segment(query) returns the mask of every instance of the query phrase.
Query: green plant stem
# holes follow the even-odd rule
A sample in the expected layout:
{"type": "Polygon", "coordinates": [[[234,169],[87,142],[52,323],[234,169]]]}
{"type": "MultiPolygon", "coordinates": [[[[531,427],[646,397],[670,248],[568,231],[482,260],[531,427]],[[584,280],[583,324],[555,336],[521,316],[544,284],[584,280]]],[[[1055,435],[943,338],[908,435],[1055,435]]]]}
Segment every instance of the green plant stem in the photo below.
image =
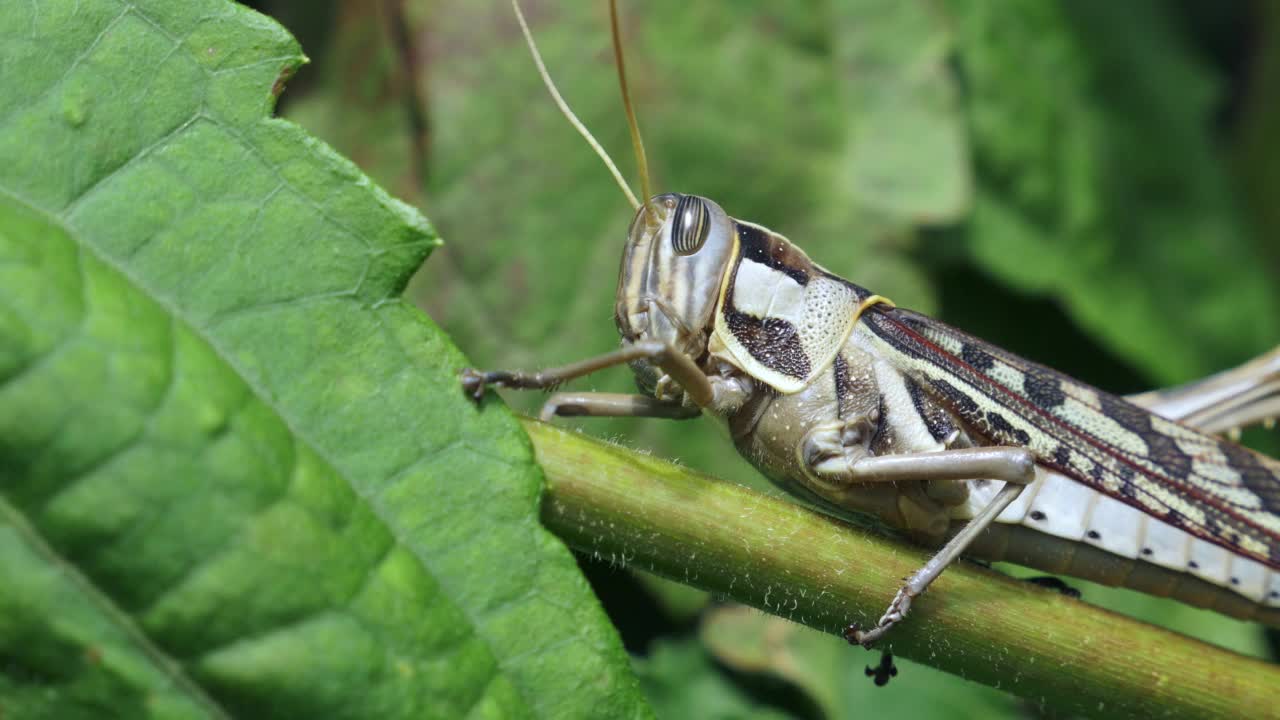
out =
{"type": "MultiPolygon", "coordinates": [[[[834,634],[851,621],[875,622],[903,579],[925,561],[925,552],[868,533],[802,507],[644,455],[531,420],[524,421],[549,484],[541,516],[547,526],[579,551],[660,574],[834,634]]],[[[1056,712],[1111,717],[1280,717],[1280,667],[1246,657],[1084,603],[964,562],[948,570],[915,605],[908,619],[890,632],[886,647],[896,654],[1014,694],[1056,712]]],[[[849,663],[864,663],[863,651],[850,647],[849,663]]]]}

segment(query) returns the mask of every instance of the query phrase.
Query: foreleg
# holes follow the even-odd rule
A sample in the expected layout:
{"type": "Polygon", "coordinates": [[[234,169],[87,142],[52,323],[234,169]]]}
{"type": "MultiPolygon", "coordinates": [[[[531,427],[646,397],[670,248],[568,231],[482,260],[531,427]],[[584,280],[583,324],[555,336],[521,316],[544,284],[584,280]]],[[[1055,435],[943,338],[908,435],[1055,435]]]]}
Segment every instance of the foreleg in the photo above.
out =
{"type": "Polygon", "coordinates": [[[513,371],[481,371],[466,367],[460,375],[463,389],[478,403],[488,386],[528,389],[540,389],[553,388],[565,382],[606,368],[639,360],[646,360],[659,367],[688,394],[689,398],[699,407],[709,406],[714,398],[711,382],[691,358],[661,342],[642,342],[624,346],[618,350],[564,366],[535,372],[513,371]]]}
{"type": "Polygon", "coordinates": [[[557,416],[566,417],[584,416],[597,417],[648,417],[670,419],[688,419],[700,416],[701,412],[698,408],[639,394],[623,394],[596,392],[577,393],[554,393],[543,406],[540,415],[540,420],[547,421],[557,416]]]}

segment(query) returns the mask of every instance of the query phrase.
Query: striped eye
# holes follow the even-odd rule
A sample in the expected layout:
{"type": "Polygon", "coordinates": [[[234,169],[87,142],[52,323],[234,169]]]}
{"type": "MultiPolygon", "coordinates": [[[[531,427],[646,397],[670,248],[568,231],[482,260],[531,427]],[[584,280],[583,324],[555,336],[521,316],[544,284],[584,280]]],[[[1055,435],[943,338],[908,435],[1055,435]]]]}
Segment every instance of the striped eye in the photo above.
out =
{"type": "Polygon", "coordinates": [[[687,256],[696,253],[706,241],[710,227],[710,213],[706,204],[701,198],[687,195],[680,197],[675,208],[671,231],[672,246],[678,255],[687,256]]]}

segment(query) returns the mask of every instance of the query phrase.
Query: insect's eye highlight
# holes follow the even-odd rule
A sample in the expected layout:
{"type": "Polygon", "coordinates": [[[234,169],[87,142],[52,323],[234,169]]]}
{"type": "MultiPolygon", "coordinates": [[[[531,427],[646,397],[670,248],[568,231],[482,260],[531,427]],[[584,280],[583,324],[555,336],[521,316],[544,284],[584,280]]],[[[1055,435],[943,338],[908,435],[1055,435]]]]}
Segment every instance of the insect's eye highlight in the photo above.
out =
{"type": "Polygon", "coordinates": [[[687,256],[696,253],[704,244],[709,233],[711,223],[710,212],[705,202],[700,198],[688,195],[680,197],[673,214],[671,233],[672,246],[678,255],[687,256]]]}

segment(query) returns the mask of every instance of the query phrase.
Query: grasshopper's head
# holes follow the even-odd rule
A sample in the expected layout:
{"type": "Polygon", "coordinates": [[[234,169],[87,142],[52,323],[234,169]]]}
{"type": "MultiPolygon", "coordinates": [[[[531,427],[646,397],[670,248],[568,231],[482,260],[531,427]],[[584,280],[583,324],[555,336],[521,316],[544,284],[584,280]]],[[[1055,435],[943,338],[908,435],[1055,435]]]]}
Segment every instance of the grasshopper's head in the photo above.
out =
{"type": "MultiPolygon", "coordinates": [[[[659,341],[697,360],[705,353],[723,277],[733,257],[735,240],[734,223],[718,205],[702,197],[672,193],[654,196],[647,203],[640,203],[610,157],[563,100],[544,64],[517,0],[512,0],[513,10],[542,79],[563,114],[600,157],[637,213],[631,224],[623,256],[614,317],[625,342],[659,341]]],[[[644,194],[649,195],[649,175],[637,120],[628,93],[620,36],[616,0],[609,1],[615,59],[623,102],[644,194]]],[[[631,364],[642,387],[654,389],[658,370],[647,361],[631,364]]]]}
{"type": "Polygon", "coordinates": [[[704,353],[723,279],[734,253],[733,222],[717,204],[702,197],[671,193],[656,196],[640,207],[630,227],[621,265],[615,312],[617,326],[625,341],[662,341],[696,359],[704,353]]]}

